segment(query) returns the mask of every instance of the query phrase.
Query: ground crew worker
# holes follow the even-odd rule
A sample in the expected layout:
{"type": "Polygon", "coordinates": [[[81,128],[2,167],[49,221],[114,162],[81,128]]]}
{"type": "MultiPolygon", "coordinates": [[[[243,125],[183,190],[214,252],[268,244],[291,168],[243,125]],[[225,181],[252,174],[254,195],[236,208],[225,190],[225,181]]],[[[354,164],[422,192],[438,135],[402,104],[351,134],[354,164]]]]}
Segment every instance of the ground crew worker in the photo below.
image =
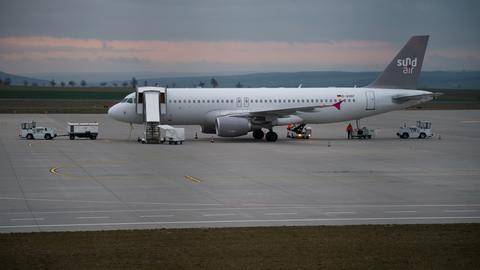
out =
{"type": "Polygon", "coordinates": [[[352,139],[352,136],[353,128],[351,124],[352,123],[349,123],[346,129],[347,133],[347,137],[348,139],[352,139]]]}

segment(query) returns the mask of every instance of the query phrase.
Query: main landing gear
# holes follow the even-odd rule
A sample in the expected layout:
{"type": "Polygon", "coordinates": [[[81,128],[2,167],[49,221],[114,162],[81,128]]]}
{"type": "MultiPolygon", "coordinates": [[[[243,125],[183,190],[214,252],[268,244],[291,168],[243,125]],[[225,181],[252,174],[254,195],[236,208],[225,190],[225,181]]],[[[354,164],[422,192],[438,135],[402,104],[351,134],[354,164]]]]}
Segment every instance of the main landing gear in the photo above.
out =
{"type": "Polygon", "coordinates": [[[263,139],[264,135],[264,132],[260,129],[255,130],[253,131],[253,135],[254,139],[258,140],[263,139]]]}
{"type": "Polygon", "coordinates": [[[265,134],[264,133],[261,129],[258,129],[253,131],[253,137],[257,140],[261,140],[265,135],[265,139],[270,142],[275,142],[278,138],[278,137],[277,133],[273,132],[273,130],[271,130],[265,134]]]}
{"type": "Polygon", "coordinates": [[[275,142],[278,138],[278,137],[277,133],[273,132],[274,131],[270,131],[266,133],[266,137],[265,135],[267,141],[271,142],[275,142]]]}

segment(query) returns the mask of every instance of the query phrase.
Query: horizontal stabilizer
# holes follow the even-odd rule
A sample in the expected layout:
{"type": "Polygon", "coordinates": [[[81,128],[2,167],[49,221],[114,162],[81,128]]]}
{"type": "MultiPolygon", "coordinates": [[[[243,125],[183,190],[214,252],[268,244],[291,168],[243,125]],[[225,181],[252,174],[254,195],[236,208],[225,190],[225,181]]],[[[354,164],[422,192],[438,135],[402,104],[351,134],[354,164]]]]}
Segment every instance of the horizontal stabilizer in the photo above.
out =
{"type": "Polygon", "coordinates": [[[443,94],[441,93],[427,93],[429,94],[425,94],[405,95],[400,95],[392,97],[393,102],[399,104],[414,100],[417,101],[422,100],[422,102],[425,102],[434,99],[434,98],[439,96],[443,94]]]}

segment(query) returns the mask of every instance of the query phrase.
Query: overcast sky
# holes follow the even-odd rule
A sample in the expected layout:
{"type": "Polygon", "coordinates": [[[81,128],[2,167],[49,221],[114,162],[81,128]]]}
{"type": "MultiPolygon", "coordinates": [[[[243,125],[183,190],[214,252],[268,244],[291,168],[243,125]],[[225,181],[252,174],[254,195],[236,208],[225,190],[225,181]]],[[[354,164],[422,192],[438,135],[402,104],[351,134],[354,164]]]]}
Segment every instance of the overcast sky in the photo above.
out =
{"type": "Polygon", "coordinates": [[[0,11],[0,70],[15,73],[103,71],[211,72],[236,72],[322,70],[368,71],[382,69],[413,34],[427,34],[431,36],[424,67],[429,70],[480,70],[480,1],[411,0],[329,0],[325,1],[269,0],[174,0],[170,1],[140,0],[29,0],[2,1],[0,11]]]}

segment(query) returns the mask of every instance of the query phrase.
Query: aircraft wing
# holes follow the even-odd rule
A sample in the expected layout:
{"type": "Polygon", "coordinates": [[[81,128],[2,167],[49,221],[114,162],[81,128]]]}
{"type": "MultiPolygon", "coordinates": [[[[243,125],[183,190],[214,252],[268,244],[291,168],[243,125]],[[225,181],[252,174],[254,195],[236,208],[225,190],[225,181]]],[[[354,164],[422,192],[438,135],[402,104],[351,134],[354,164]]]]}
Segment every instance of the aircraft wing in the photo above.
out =
{"type": "Polygon", "coordinates": [[[341,104],[345,100],[340,100],[339,102],[329,105],[302,106],[294,106],[280,109],[272,110],[250,110],[246,112],[230,114],[229,116],[240,117],[254,117],[275,116],[282,116],[295,114],[297,112],[313,112],[317,109],[330,107],[334,107],[338,110],[342,109],[341,108],[341,104]]]}

